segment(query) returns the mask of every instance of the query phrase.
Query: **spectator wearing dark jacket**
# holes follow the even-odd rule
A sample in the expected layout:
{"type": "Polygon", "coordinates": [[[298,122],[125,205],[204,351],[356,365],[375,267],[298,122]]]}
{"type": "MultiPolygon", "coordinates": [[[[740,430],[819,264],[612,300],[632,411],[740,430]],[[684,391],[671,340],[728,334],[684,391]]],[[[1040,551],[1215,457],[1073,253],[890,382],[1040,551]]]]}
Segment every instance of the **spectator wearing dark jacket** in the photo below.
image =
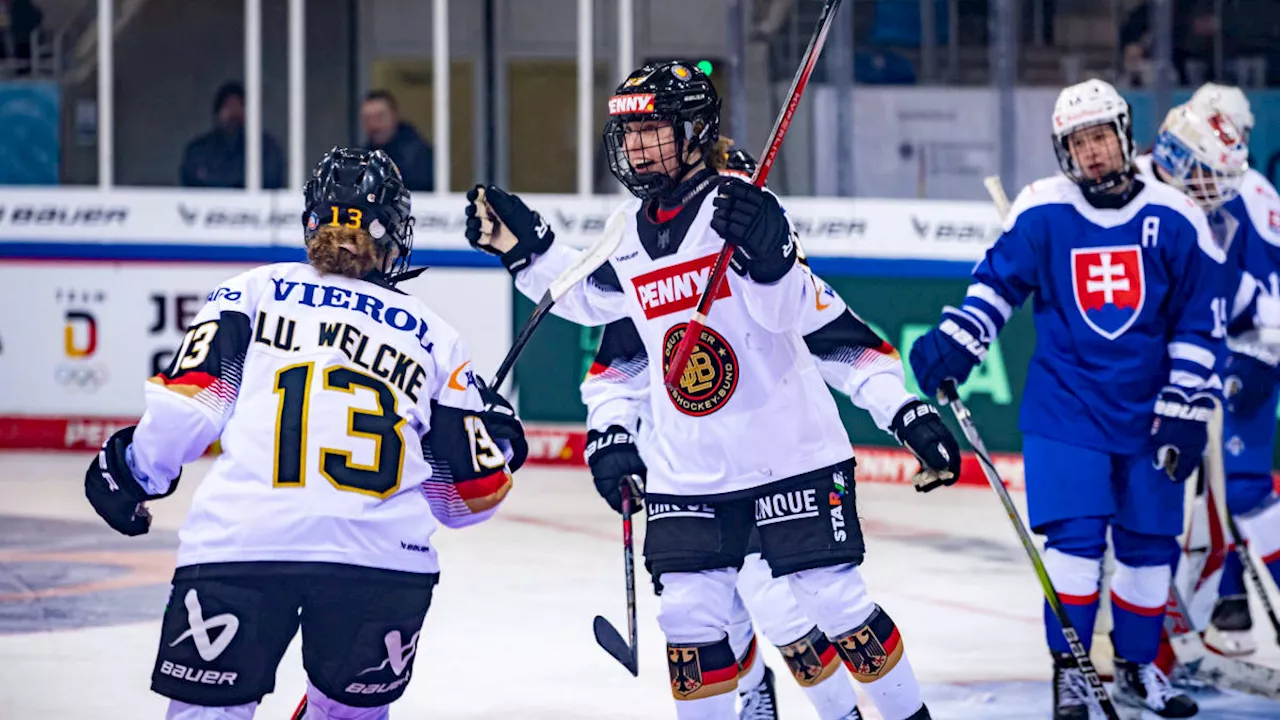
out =
{"type": "Polygon", "coordinates": [[[366,146],[368,150],[384,150],[398,167],[407,188],[412,191],[432,191],[435,187],[433,149],[419,134],[413,126],[400,120],[398,106],[392,94],[382,90],[375,90],[366,95],[361,108],[360,119],[363,130],[367,137],[366,146]]]}
{"type": "MultiPolygon", "coordinates": [[[[191,140],[186,147],[180,171],[181,185],[191,187],[245,188],[244,88],[240,83],[232,81],[221,86],[216,93],[213,107],[216,123],[212,130],[191,140]]],[[[284,159],[279,144],[264,131],[262,141],[262,185],[264,189],[281,189],[285,185],[284,159]]]]}

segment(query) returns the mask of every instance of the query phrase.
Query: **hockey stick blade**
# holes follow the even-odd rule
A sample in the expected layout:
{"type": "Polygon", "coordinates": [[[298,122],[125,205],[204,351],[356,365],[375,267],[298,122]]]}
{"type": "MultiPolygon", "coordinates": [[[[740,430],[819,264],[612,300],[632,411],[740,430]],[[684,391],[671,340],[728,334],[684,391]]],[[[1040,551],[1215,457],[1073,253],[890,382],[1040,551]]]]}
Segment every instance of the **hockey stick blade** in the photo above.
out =
{"type": "Polygon", "coordinates": [[[1164,620],[1164,626],[1178,662],[1184,666],[1198,679],[1216,688],[1227,689],[1280,701],[1280,670],[1251,663],[1241,659],[1223,656],[1210,650],[1204,643],[1199,632],[1191,624],[1187,608],[1176,586],[1172,585],[1164,620]]]}
{"type": "Polygon", "coordinates": [[[602,616],[597,615],[593,622],[593,629],[596,641],[604,650],[622,665],[634,676],[638,676],[637,659],[633,650],[609,621],[602,616]]]}
{"type": "Polygon", "coordinates": [[[556,302],[575,286],[585,280],[598,269],[605,264],[621,242],[625,233],[627,222],[627,214],[618,212],[612,215],[607,223],[602,236],[594,245],[582,252],[576,260],[553,280],[517,336],[494,376],[490,386],[499,390],[537,328],[556,302]]]}
{"type": "MultiPolygon", "coordinates": [[[[807,48],[789,89],[787,101],[776,118],[760,162],[751,181],[756,188],[763,188],[794,116],[810,77],[816,65],[827,36],[842,0],[826,0],[807,48]]],[[[670,359],[670,363],[664,374],[664,384],[671,390],[677,389],[707,321],[707,316],[718,294],[721,283],[728,282],[725,277],[734,249],[733,245],[727,242],[720,248],[689,322],[684,327],[685,332],[670,359]]]]}

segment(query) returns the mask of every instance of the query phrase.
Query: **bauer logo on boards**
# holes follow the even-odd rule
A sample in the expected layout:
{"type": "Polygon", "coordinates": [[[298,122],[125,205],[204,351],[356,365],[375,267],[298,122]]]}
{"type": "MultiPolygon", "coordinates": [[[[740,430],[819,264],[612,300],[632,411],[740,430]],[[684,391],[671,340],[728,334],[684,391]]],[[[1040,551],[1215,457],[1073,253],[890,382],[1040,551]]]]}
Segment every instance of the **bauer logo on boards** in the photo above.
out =
{"type": "Polygon", "coordinates": [[[609,108],[610,115],[654,112],[654,93],[636,93],[610,97],[609,108]]]}
{"type": "MultiPolygon", "coordinates": [[[[703,291],[715,260],[715,254],[651,271],[635,277],[633,283],[638,300],[647,318],[651,319],[675,312],[693,309],[703,291]]],[[[732,295],[727,279],[719,285],[716,300],[732,295]]]]}

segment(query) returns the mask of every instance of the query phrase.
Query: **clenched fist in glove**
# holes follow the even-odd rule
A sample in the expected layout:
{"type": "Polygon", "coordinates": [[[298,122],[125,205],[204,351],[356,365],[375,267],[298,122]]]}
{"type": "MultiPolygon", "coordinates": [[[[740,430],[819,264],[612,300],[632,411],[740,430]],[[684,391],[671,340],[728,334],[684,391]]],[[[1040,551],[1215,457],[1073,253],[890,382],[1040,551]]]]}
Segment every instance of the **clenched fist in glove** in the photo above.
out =
{"type": "Polygon", "coordinates": [[[158,495],[149,493],[136,478],[128,463],[128,449],[132,442],[136,426],[130,426],[114,433],[105,443],[86,471],[85,480],[85,494],[94,510],[107,524],[118,532],[127,536],[145,535],[149,530],[152,518],[144,502],[169,496],[177,488],[179,477],[173,480],[168,491],[158,495]]]}
{"type": "Polygon", "coordinates": [[[621,482],[625,480],[631,484],[632,507],[633,511],[643,507],[643,484],[647,469],[637,450],[633,435],[620,425],[611,425],[605,431],[589,430],[584,455],[591,471],[597,491],[615,511],[621,513],[621,482]]]}
{"type": "Polygon", "coordinates": [[[511,404],[502,396],[477,377],[477,383],[481,397],[485,404],[482,414],[483,423],[493,439],[505,441],[509,445],[512,455],[506,465],[513,472],[519,469],[527,459],[528,446],[521,420],[516,414],[511,404]]]}
{"type": "Polygon", "coordinates": [[[778,282],[790,269],[797,259],[797,246],[785,214],[774,195],[739,179],[733,178],[722,182],[717,196],[713,201],[714,210],[710,225],[725,241],[735,246],[730,266],[740,275],[747,276],[758,283],[767,284],[778,282]]]}
{"type": "Polygon", "coordinates": [[[1184,389],[1170,384],[1161,391],[1155,403],[1153,423],[1151,433],[1155,454],[1154,465],[1163,468],[1174,482],[1180,483],[1186,480],[1199,464],[1207,443],[1207,425],[1214,409],[1213,397],[1206,391],[1189,393],[1184,389]]]}
{"type": "Polygon", "coordinates": [[[942,421],[940,414],[934,406],[917,400],[910,400],[900,408],[890,425],[890,430],[896,439],[914,454],[921,463],[920,469],[912,479],[917,492],[928,492],[941,486],[950,486],[958,481],[960,474],[960,451],[957,441],[942,421]]]}
{"type": "Polygon", "coordinates": [[[959,384],[964,382],[972,371],[985,357],[992,338],[987,338],[982,323],[965,310],[948,306],[944,308],[940,323],[916,340],[909,353],[909,360],[921,391],[929,397],[935,397],[942,384],[950,378],[959,384]]]}
{"type": "Polygon", "coordinates": [[[554,240],[554,233],[546,221],[536,212],[531,210],[520,198],[493,185],[485,186],[477,185],[467,192],[465,235],[472,247],[498,257],[512,274],[516,273],[530,262],[533,255],[546,252],[554,240]]]}

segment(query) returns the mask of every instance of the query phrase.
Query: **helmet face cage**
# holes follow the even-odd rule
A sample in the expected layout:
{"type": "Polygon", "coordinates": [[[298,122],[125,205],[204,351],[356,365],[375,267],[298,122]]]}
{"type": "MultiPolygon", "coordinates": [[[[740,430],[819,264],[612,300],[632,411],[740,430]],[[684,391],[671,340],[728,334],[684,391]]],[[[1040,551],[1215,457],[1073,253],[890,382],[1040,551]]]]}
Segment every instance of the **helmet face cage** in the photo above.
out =
{"type": "Polygon", "coordinates": [[[1167,182],[1188,195],[1207,213],[1213,212],[1239,195],[1239,189],[1247,169],[1247,151],[1237,136],[1237,130],[1223,114],[1216,113],[1206,118],[1201,117],[1193,110],[1185,106],[1170,113],[1156,140],[1152,161],[1162,170],[1167,182]]]}
{"type": "Polygon", "coordinates": [[[1115,188],[1123,183],[1132,175],[1134,148],[1128,113],[1125,112],[1112,119],[1072,127],[1068,132],[1054,134],[1054,147],[1060,169],[1076,184],[1091,192],[1105,192],[1115,188]],[[1071,151],[1071,138],[1078,133],[1098,126],[1109,126],[1114,131],[1119,142],[1120,155],[1112,164],[1120,168],[1097,178],[1088,177],[1076,161],[1071,151]]]}
{"type": "Polygon", "coordinates": [[[677,62],[645,66],[631,74],[616,90],[609,102],[610,118],[606,125],[603,140],[611,172],[634,195],[643,199],[658,196],[678,184],[687,172],[705,159],[705,155],[719,138],[719,98],[708,78],[697,69],[677,62]],[[647,163],[637,168],[628,152],[628,136],[632,153],[643,152],[647,163]],[[692,163],[688,159],[694,150],[702,150],[702,157],[692,163]],[[643,130],[633,123],[650,123],[643,130]]]}
{"type": "Polygon", "coordinates": [[[1092,79],[1064,89],[1055,102],[1052,121],[1055,154],[1062,172],[1086,192],[1106,192],[1122,186],[1132,177],[1134,172],[1133,159],[1135,151],[1132,135],[1131,115],[1128,104],[1110,84],[1097,79],[1092,79]],[[1088,177],[1071,152],[1071,138],[1081,131],[1104,125],[1110,125],[1119,143],[1120,156],[1112,164],[1116,169],[1096,178],[1088,177]]]}
{"type": "Polygon", "coordinates": [[[334,147],[318,164],[304,190],[306,208],[302,217],[307,242],[325,224],[365,229],[384,252],[382,275],[394,275],[408,268],[412,250],[414,218],[411,213],[411,199],[394,162],[382,150],[370,151],[334,147]]]}

